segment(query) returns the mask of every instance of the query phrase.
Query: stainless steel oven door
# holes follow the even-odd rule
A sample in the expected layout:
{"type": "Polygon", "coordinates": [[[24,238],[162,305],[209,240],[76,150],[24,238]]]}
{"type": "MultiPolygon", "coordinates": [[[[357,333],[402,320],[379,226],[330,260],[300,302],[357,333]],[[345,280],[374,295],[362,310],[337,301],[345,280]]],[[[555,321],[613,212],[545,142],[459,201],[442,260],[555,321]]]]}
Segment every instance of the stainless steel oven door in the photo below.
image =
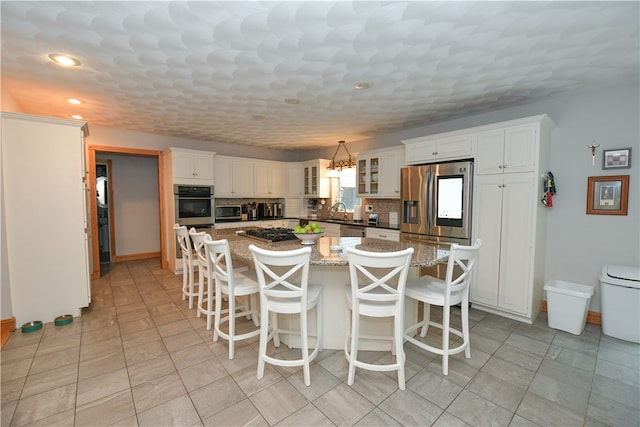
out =
{"type": "Polygon", "coordinates": [[[178,224],[188,226],[211,226],[215,221],[214,214],[215,210],[213,197],[196,197],[175,195],[174,199],[175,209],[175,220],[178,224]]]}

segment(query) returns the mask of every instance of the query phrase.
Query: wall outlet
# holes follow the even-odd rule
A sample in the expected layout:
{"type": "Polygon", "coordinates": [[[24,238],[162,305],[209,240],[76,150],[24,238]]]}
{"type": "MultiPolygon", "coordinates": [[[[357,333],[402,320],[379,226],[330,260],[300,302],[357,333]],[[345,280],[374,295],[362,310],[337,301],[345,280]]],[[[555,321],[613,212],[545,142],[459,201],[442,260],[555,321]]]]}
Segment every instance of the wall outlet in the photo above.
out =
{"type": "Polygon", "coordinates": [[[365,212],[373,212],[373,206],[371,205],[365,205],[365,212]]]}

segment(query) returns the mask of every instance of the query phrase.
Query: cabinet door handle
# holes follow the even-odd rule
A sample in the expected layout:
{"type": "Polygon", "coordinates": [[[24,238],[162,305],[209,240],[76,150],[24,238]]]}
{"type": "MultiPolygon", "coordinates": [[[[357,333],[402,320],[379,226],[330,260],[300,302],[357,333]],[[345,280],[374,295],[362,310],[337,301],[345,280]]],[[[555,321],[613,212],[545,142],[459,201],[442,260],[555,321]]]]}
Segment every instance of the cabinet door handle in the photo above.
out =
{"type": "Polygon", "coordinates": [[[507,165],[502,165],[502,168],[505,169],[507,168],[507,165]]]}
{"type": "Polygon", "coordinates": [[[503,167],[503,165],[499,165],[498,168],[498,169],[502,169],[503,167]]]}

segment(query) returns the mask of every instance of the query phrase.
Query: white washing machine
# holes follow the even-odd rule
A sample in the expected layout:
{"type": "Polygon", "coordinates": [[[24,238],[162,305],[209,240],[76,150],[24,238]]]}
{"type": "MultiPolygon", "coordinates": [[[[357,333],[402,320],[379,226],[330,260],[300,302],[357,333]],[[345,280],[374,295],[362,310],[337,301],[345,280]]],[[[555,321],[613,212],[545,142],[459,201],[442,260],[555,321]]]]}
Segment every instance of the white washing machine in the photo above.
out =
{"type": "Polygon", "coordinates": [[[640,267],[617,265],[605,265],[600,274],[601,294],[601,310],[602,332],[607,335],[640,344],[640,267]]]}

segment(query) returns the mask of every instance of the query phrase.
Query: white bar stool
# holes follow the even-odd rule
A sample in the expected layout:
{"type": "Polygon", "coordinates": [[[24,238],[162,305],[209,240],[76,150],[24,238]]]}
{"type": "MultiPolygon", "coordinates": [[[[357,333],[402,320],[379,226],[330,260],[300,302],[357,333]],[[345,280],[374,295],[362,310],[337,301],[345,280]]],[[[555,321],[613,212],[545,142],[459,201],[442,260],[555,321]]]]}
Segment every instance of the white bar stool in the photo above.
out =
{"type": "Polygon", "coordinates": [[[189,309],[193,309],[193,302],[197,295],[194,289],[194,266],[197,265],[197,260],[194,256],[190,238],[186,226],[181,226],[176,223],[173,227],[182,256],[182,273],[183,277],[182,294],[182,300],[189,299],[189,309]]]}
{"type": "Polygon", "coordinates": [[[347,306],[347,324],[351,326],[345,342],[345,356],[349,362],[348,385],[353,385],[356,367],[376,371],[398,371],[398,383],[400,390],[405,390],[405,374],[404,369],[405,357],[403,347],[404,293],[410,262],[414,249],[410,248],[395,252],[372,252],[364,251],[353,248],[347,248],[346,252],[349,263],[350,278],[351,284],[345,289],[347,306]],[[359,338],[392,340],[392,352],[395,356],[396,361],[392,364],[382,365],[363,362],[357,359],[359,338]],[[379,336],[359,335],[360,315],[371,317],[393,317],[393,336],[379,336]]]}
{"type": "Polygon", "coordinates": [[[259,327],[259,315],[256,309],[255,297],[259,294],[259,286],[254,273],[249,271],[234,271],[233,264],[229,247],[229,243],[227,239],[213,241],[205,237],[204,243],[207,257],[214,273],[215,281],[215,294],[214,327],[213,340],[217,341],[219,336],[229,341],[229,359],[234,359],[235,342],[260,335],[260,328],[241,334],[235,334],[236,318],[244,316],[252,316],[255,325],[259,327]],[[249,297],[253,300],[246,306],[237,306],[236,297],[249,297]],[[226,317],[222,317],[222,296],[228,296],[228,310],[226,317]],[[219,326],[228,321],[228,333],[224,333],[219,326]]]}
{"type": "Polygon", "coordinates": [[[307,247],[288,251],[272,251],[259,248],[250,244],[249,249],[252,253],[260,289],[261,328],[257,376],[258,380],[263,378],[265,363],[283,367],[303,366],[304,381],[306,386],[310,386],[310,363],[322,349],[322,287],[318,285],[312,285],[308,283],[311,248],[307,247]],[[301,345],[301,358],[292,360],[276,358],[267,354],[267,344],[272,338],[276,347],[280,346],[279,333],[291,335],[300,335],[301,345]],[[298,331],[279,328],[278,323],[278,314],[300,314],[300,327],[298,331]],[[316,308],[316,334],[309,334],[308,327],[308,311],[316,308]],[[309,355],[309,335],[316,337],[316,346],[309,355]]]}
{"type": "Polygon", "coordinates": [[[463,246],[456,244],[451,245],[448,261],[445,280],[438,279],[430,276],[424,276],[407,281],[406,296],[424,304],[423,319],[405,330],[404,336],[406,340],[423,349],[436,354],[442,355],[442,369],[443,375],[448,375],[448,361],[449,355],[465,352],[465,357],[470,359],[469,324],[468,320],[469,298],[469,288],[472,272],[482,243],[481,239],[477,239],[473,246],[463,246]],[[424,339],[430,326],[442,329],[442,344],[440,348],[432,346],[415,338],[415,333],[418,328],[422,327],[420,336],[424,339]],[[451,306],[461,304],[461,317],[462,331],[452,328],[450,324],[451,306]],[[430,320],[430,305],[443,306],[443,315],[442,324],[430,320]],[[462,338],[463,342],[454,348],[450,348],[450,333],[462,338]],[[455,270],[461,273],[454,279],[455,270]]]}

